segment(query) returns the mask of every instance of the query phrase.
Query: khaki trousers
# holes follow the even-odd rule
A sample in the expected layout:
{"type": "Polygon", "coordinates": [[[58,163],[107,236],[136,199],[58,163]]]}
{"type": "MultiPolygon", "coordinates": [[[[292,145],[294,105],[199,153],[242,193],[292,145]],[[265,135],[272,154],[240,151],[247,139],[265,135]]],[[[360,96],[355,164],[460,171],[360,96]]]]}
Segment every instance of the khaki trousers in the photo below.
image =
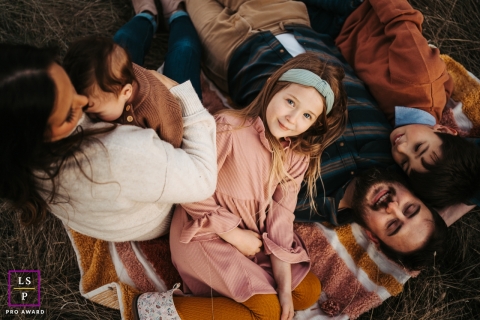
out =
{"type": "Polygon", "coordinates": [[[208,77],[213,80],[218,87],[228,93],[227,77],[229,62],[234,51],[251,36],[258,32],[268,30],[275,34],[283,33],[283,25],[296,24],[310,26],[308,13],[304,3],[290,0],[186,0],[186,8],[197,31],[203,48],[202,59],[204,70],[208,77]]]}

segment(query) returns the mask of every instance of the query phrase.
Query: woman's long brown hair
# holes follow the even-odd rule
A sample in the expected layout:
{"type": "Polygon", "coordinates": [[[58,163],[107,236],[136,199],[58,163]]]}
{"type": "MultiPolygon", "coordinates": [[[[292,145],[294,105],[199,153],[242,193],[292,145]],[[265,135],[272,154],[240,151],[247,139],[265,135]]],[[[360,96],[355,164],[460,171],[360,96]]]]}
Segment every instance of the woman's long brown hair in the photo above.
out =
{"type": "Polygon", "coordinates": [[[289,69],[303,69],[308,70],[318,75],[329,84],[334,94],[334,103],[331,111],[327,116],[325,98],[321,95],[324,107],[323,113],[307,131],[297,136],[290,137],[291,142],[290,149],[294,152],[309,156],[310,160],[304,179],[307,185],[309,200],[312,210],[316,212],[316,205],[314,200],[316,195],[316,181],[320,178],[321,168],[320,160],[322,152],[337,139],[341,136],[345,129],[347,118],[347,96],[342,81],[345,75],[343,68],[325,62],[313,53],[305,53],[292,58],[276,71],[268,80],[254,101],[244,109],[238,110],[222,110],[221,112],[228,113],[244,119],[244,124],[247,119],[261,118],[266,128],[266,136],[272,147],[273,166],[270,176],[270,183],[274,177],[283,183],[291,179],[286,172],[283,164],[285,160],[285,153],[279,141],[270,132],[266,124],[266,108],[276,93],[290,85],[291,83],[277,80],[289,69]]]}
{"type": "Polygon", "coordinates": [[[14,208],[21,211],[21,219],[24,224],[31,224],[41,222],[45,217],[48,211],[48,202],[55,198],[57,191],[56,179],[64,168],[65,164],[71,160],[78,165],[80,157],[84,154],[82,150],[88,143],[101,143],[95,136],[115,129],[114,125],[100,129],[83,131],[80,127],[75,134],[55,142],[48,142],[45,137],[48,132],[48,120],[53,109],[56,97],[56,87],[48,71],[52,64],[57,63],[55,49],[47,48],[42,49],[27,45],[0,44],[0,97],[2,101],[0,105],[0,111],[2,115],[0,119],[0,148],[3,152],[0,156],[0,197],[12,204],[14,208]],[[50,180],[53,186],[51,190],[40,190],[38,178],[50,180]]]}

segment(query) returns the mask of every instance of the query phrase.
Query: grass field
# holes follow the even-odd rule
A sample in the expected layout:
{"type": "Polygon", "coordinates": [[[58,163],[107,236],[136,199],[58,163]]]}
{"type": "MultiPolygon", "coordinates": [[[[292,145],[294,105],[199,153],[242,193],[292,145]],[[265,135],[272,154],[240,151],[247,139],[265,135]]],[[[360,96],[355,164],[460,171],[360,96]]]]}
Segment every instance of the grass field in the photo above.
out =
{"type": "MultiPolygon", "coordinates": [[[[102,307],[81,297],[78,291],[79,273],[72,248],[61,223],[51,215],[41,226],[25,228],[19,224],[17,213],[11,211],[6,204],[0,203],[0,318],[9,318],[4,314],[7,307],[7,271],[17,269],[42,270],[42,308],[47,314],[43,316],[25,316],[26,319],[120,319],[119,312],[102,307]]],[[[449,238],[446,258],[429,271],[423,272],[415,279],[408,281],[402,294],[397,297],[389,299],[381,306],[363,315],[360,319],[479,319],[480,309],[480,218],[478,209],[456,223],[449,231],[449,238]]],[[[64,54],[70,41],[78,37],[93,34],[111,35],[134,15],[130,0],[0,0],[0,43],[4,41],[40,45],[56,44],[64,54]]],[[[480,43],[479,0],[416,0],[410,2],[425,15],[424,35],[444,53],[449,54],[476,75],[480,75],[480,43]]],[[[161,64],[166,51],[168,34],[159,32],[156,36],[146,62],[146,67],[155,68],[161,64]]],[[[25,319],[22,315],[14,319],[25,319]]]]}

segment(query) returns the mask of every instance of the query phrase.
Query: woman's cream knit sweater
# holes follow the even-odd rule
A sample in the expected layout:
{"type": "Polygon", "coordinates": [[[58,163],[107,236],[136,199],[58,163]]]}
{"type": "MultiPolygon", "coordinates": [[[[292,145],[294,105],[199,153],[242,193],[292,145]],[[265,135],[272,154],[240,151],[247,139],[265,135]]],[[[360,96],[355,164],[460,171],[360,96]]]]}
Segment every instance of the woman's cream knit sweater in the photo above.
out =
{"type": "MultiPolygon", "coordinates": [[[[184,130],[182,148],[173,148],[171,144],[161,141],[153,129],[143,129],[135,126],[121,125],[109,133],[97,136],[101,143],[86,143],[82,145],[84,154],[77,156],[86,177],[72,159],[66,164],[58,179],[60,186],[54,201],[50,202],[51,212],[58,217],[70,228],[85,235],[108,241],[124,241],[153,239],[168,232],[173,204],[194,202],[202,200],[213,194],[216,185],[217,173],[215,137],[215,122],[213,118],[202,105],[190,83],[186,82],[171,89],[172,94],[177,98],[182,108],[184,130]]],[[[81,125],[84,129],[99,128],[111,125],[104,123],[92,123],[87,119],[81,125]]],[[[50,191],[52,187],[48,181],[39,180],[40,187],[50,191]]]]}

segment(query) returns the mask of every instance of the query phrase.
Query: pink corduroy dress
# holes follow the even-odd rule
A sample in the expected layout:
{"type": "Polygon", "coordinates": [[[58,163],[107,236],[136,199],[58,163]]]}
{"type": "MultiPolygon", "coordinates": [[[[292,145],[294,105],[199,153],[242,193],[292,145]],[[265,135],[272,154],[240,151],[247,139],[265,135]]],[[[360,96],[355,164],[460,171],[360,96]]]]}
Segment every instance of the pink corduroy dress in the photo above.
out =
{"type": "Polygon", "coordinates": [[[281,260],[291,264],[292,276],[292,290],[303,280],[310,268],[310,260],[302,241],[293,231],[294,211],[299,187],[308,166],[308,157],[292,152],[286,147],[286,170],[295,179],[288,182],[283,189],[277,182],[268,189],[268,180],[272,164],[271,147],[265,135],[265,128],[260,118],[248,122],[242,127],[242,120],[230,115],[221,114],[216,116],[217,130],[217,147],[218,179],[216,191],[211,197],[201,202],[179,205],[175,210],[170,232],[170,243],[173,263],[178,270],[184,282],[184,291],[192,293],[196,296],[225,296],[242,303],[257,294],[276,294],[276,287],[269,255],[273,254],[281,260]],[[233,246],[217,236],[237,227],[251,230],[261,235],[263,243],[262,250],[252,259],[246,257],[233,246]]]}

